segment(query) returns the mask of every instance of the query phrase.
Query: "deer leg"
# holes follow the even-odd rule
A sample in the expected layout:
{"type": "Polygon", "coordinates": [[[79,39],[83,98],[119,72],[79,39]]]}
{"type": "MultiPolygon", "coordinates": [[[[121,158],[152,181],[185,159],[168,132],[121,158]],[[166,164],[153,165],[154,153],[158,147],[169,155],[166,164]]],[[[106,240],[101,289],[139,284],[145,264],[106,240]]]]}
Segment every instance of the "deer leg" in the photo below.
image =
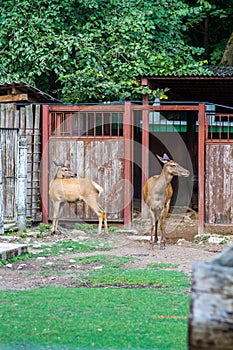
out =
{"type": "Polygon", "coordinates": [[[95,212],[98,217],[99,221],[98,230],[98,235],[101,235],[102,225],[104,220],[104,226],[105,234],[108,234],[108,231],[106,213],[102,210],[101,210],[97,203],[98,195],[97,197],[91,196],[90,197],[86,197],[84,200],[87,205],[95,212]]]}
{"type": "Polygon", "coordinates": [[[103,213],[102,212],[98,212],[97,214],[99,219],[98,232],[99,237],[101,234],[103,219],[103,213]]]}
{"type": "Polygon", "coordinates": [[[58,220],[60,206],[60,202],[54,201],[53,204],[53,213],[52,226],[50,232],[51,235],[55,234],[57,230],[58,221],[59,219],[58,220]]]}
{"type": "Polygon", "coordinates": [[[161,216],[159,221],[159,225],[161,233],[160,248],[162,250],[164,250],[166,245],[166,239],[165,222],[165,218],[163,216],[164,211],[162,211],[161,216]]]}
{"type": "Polygon", "coordinates": [[[99,219],[98,234],[99,235],[101,235],[102,225],[104,221],[104,231],[105,235],[108,235],[108,228],[106,214],[103,210],[102,212],[99,208],[99,211],[97,213],[99,219]]]}
{"type": "Polygon", "coordinates": [[[104,230],[106,235],[108,235],[108,231],[107,218],[106,212],[103,212],[104,226],[104,230]]]}
{"type": "Polygon", "coordinates": [[[155,244],[158,244],[158,219],[155,224],[155,228],[154,241],[155,244]]]}
{"type": "Polygon", "coordinates": [[[155,218],[154,213],[151,208],[147,208],[149,209],[149,213],[151,224],[151,228],[150,237],[151,235],[150,243],[153,244],[153,234],[155,231],[155,218]]]}
{"type": "Polygon", "coordinates": [[[166,218],[167,218],[170,206],[170,201],[168,201],[165,205],[165,206],[161,213],[160,217],[159,222],[161,233],[161,237],[160,248],[161,250],[165,249],[166,243],[166,218]]]}

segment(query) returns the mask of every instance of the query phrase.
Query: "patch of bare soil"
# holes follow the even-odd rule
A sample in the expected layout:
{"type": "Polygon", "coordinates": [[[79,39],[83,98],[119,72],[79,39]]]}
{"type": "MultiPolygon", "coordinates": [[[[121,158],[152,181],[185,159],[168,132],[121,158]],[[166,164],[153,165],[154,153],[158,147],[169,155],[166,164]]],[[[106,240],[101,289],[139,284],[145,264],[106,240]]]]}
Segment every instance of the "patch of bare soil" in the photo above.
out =
{"type": "MultiPolygon", "coordinates": [[[[0,290],[21,290],[49,286],[75,287],[82,274],[89,271],[89,269],[98,269],[98,266],[93,266],[78,265],[74,259],[78,257],[101,254],[134,257],[133,262],[129,263],[126,267],[138,269],[147,267],[148,263],[163,262],[179,265],[178,270],[186,273],[191,274],[193,265],[197,262],[208,260],[221,251],[233,241],[233,237],[231,236],[221,244],[205,242],[194,243],[194,238],[197,233],[197,222],[196,218],[186,217],[187,218],[174,224],[174,220],[168,225],[167,246],[165,250],[160,250],[158,246],[151,247],[148,234],[149,230],[149,224],[141,219],[136,219],[131,230],[127,230],[123,229],[112,233],[104,239],[114,248],[109,251],[104,251],[89,253],[75,253],[70,252],[50,257],[34,258],[16,263],[6,265],[0,268],[0,290]]],[[[29,251],[33,252],[35,245],[51,244],[61,240],[74,240],[74,230],[64,229],[65,234],[52,236],[46,235],[41,238],[28,238],[25,240],[29,245],[29,251]]],[[[90,233],[85,235],[87,238],[96,237],[96,233],[90,233]]],[[[84,239],[76,233],[75,240],[84,239]]],[[[3,236],[0,240],[4,240],[3,236]]]]}

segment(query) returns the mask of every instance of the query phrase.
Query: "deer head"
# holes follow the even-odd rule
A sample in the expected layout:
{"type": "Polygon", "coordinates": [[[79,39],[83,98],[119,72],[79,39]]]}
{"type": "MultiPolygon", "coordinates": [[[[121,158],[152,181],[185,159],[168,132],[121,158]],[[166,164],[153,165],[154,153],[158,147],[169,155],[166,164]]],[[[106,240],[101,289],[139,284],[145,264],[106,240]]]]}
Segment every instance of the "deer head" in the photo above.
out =
{"type": "Polygon", "coordinates": [[[55,161],[54,160],[54,164],[58,167],[57,172],[55,176],[55,178],[72,178],[77,176],[77,174],[70,169],[69,164],[70,164],[69,161],[67,161],[64,163],[59,162],[55,161]]]}
{"type": "Polygon", "coordinates": [[[176,162],[174,160],[170,160],[170,159],[165,152],[163,155],[163,157],[161,157],[157,155],[158,159],[163,163],[166,170],[169,174],[173,176],[177,176],[188,177],[190,174],[190,172],[181,166],[176,162]]]}

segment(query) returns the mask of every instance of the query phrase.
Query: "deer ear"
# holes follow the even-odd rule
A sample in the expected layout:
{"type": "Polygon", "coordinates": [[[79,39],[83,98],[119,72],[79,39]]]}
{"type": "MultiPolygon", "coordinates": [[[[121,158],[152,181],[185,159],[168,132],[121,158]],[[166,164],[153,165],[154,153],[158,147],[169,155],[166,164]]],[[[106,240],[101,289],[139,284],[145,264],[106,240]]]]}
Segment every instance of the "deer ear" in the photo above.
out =
{"type": "Polygon", "coordinates": [[[70,161],[68,160],[66,160],[64,164],[64,166],[67,166],[65,167],[70,168],[70,161]]]}
{"type": "Polygon", "coordinates": [[[53,161],[54,164],[59,167],[60,166],[64,166],[64,164],[60,161],[56,162],[58,161],[53,161]]]}
{"type": "Polygon", "coordinates": [[[164,152],[163,157],[161,157],[158,155],[156,155],[159,160],[163,163],[165,164],[170,160],[166,153],[165,154],[164,152]]]}

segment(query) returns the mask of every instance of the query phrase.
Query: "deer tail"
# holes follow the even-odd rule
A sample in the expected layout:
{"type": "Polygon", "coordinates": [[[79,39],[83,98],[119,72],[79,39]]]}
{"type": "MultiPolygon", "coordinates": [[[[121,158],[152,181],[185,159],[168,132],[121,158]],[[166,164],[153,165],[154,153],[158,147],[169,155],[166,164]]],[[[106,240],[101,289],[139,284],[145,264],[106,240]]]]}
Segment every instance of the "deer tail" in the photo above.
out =
{"type": "Polygon", "coordinates": [[[101,186],[96,183],[97,182],[92,181],[92,183],[96,189],[99,193],[99,196],[103,194],[104,190],[101,186]]]}

